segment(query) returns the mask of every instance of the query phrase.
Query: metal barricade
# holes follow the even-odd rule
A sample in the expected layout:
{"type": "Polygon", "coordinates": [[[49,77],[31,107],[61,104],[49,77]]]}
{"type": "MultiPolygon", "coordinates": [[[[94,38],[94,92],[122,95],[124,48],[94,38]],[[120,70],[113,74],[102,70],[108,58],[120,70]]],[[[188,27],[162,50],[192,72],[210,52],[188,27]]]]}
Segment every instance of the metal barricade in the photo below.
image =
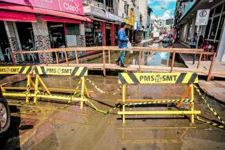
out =
{"type": "Polygon", "coordinates": [[[122,100],[117,100],[122,103],[122,111],[118,111],[118,115],[122,115],[123,124],[125,124],[125,115],[177,115],[190,115],[191,124],[192,123],[194,123],[194,116],[195,114],[199,114],[202,112],[195,110],[194,109],[194,90],[193,85],[194,83],[198,83],[198,77],[196,73],[120,73],[119,76],[119,83],[122,84],[122,100]],[[180,97],[182,98],[178,100],[164,99],[150,99],[148,100],[144,99],[136,100],[126,99],[126,91],[127,85],[145,85],[149,84],[153,85],[160,84],[188,84],[188,86],[185,91],[185,93],[180,97]],[[178,103],[177,106],[180,107],[181,103],[184,102],[189,102],[190,110],[180,111],[182,110],[172,111],[126,111],[126,106],[129,106],[130,101],[131,102],[135,102],[138,104],[142,103],[145,104],[151,104],[172,103],[178,103]],[[184,99],[188,97],[188,94],[190,99],[184,99]]]}

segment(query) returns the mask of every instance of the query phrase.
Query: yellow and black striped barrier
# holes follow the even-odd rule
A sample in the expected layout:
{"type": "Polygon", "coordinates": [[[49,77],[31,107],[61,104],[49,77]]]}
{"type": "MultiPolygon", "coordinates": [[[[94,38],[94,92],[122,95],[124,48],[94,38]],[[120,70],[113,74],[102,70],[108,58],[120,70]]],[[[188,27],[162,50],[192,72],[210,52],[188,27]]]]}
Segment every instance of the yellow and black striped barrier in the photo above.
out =
{"type": "Polygon", "coordinates": [[[41,98],[44,99],[51,99],[60,100],[58,99],[67,100],[68,102],[75,101],[80,101],[80,107],[82,110],[84,102],[88,101],[86,97],[84,95],[86,94],[87,98],[89,95],[86,85],[86,81],[84,77],[88,75],[88,71],[87,67],[69,67],[49,66],[37,66],[33,67],[29,66],[2,66],[4,67],[0,67],[0,74],[27,74],[27,82],[26,91],[24,92],[7,92],[1,84],[1,88],[4,96],[15,97],[25,97],[26,99],[26,103],[29,103],[30,99],[30,98],[34,98],[34,103],[37,103],[37,100],[41,98]],[[50,75],[69,76],[73,76],[80,77],[80,81],[74,92],[72,96],[65,96],[52,94],[44,82],[41,78],[40,75],[50,75]],[[81,97],[77,97],[77,93],[79,87],[81,89],[80,96],[81,97]],[[31,74],[35,74],[35,83],[32,79],[31,74]],[[47,93],[44,93],[39,90],[41,85],[42,89],[47,93]],[[33,87],[34,91],[30,89],[33,87]]]}
{"type": "MultiPolygon", "coordinates": [[[[202,112],[195,110],[194,109],[194,90],[193,85],[194,83],[198,83],[198,77],[196,73],[120,73],[118,77],[119,79],[119,83],[122,84],[122,101],[121,99],[122,105],[122,110],[117,113],[122,116],[122,120],[124,125],[125,123],[125,115],[163,115],[161,114],[168,115],[190,115],[190,119],[192,124],[194,123],[194,115],[200,114],[202,112]],[[127,103],[128,101],[130,102],[133,100],[126,99],[127,87],[128,85],[132,85],[136,85],[151,84],[188,84],[188,86],[182,96],[181,100],[170,99],[158,100],[160,101],[154,100],[143,100],[145,99],[134,100],[133,99],[134,103],[127,103]],[[126,111],[126,107],[128,107],[134,105],[145,105],[149,104],[166,103],[180,103],[179,105],[184,102],[189,103],[189,106],[190,110],[184,111],[126,111]],[[189,97],[187,96],[190,95],[189,97]]],[[[115,108],[111,109],[112,110],[115,108]]]]}
{"type": "Polygon", "coordinates": [[[46,66],[37,66],[36,68],[35,66],[34,72],[35,74],[42,75],[62,75],[79,76],[86,76],[88,75],[88,71],[87,67],[62,67],[56,66],[58,67],[46,66]]]}
{"type": "Polygon", "coordinates": [[[187,84],[198,83],[198,77],[196,73],[120,73],[119,76],[119,83],[124,84],[187,84]]]}
{"type": "Polygon", "coordinates": [[[32,67],[30,66],[1,66],[0,69],[0,74],[27,74],[31,73],[32,69],[32,67]]]}

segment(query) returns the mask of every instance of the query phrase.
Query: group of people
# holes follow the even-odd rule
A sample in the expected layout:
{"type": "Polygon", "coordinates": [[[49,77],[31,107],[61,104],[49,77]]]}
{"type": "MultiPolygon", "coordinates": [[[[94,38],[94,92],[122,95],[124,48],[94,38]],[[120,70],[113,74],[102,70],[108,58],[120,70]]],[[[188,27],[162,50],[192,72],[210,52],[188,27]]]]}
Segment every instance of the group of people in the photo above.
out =
{"type": "MultiPolygon", "coordinates": [[[[194,33],[193,37],[191,39],[190,44],[190,48],[197,48],[195,47],[203,49],[204,51],[208,51],[213,52],[215,51],[215,46],[210,43],[209,41],[205,40],[205,38],[201,35],[199,36],[199,40],[197,34],[198,33],[194,33]]],[[[203,57],[203,61],[204,60],[208,59],[207,55],[204,55],[203,57]]]]}

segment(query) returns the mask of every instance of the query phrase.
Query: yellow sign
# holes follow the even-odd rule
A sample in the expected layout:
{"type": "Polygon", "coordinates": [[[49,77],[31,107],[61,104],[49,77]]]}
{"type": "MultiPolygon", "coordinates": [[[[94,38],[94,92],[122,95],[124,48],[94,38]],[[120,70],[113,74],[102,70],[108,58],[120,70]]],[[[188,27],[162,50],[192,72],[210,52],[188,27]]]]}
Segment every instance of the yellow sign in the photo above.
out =
{"type": "Polygon", "coordinates": [[[134,12],[131,8],[130,13],[130,25],[133,26],[134,26],[134,12]]]}
{"type": "Polygon", "coordinates": [[[12,66],[14,67],[10,66],[3,66],[5,67],[0,67],[0,74],[27,74],[31,72],[32,68],[31,66],[12,66]]]}
{"type": "Polygon", "coordinates": [[[37,66],[39,67],[35,67],[34,72],[35,70],[35,74],[44,75],[64,75],[79,76],[87,76],[88,72],[88,71],[87,67],[50,67],[52,66],[41,67],[37,66]]]}
{"type": "Polygon", "coordinates": [[[122,20],[127,24],[129,24],[129,20],[127,19],[122,20]]]}
{"type": "Polygon", "coordinates": [[[198,75],[195,73],[120,73],[119,76],[119,83],[124,84],[185,84],[198,83],[198,75]]]}

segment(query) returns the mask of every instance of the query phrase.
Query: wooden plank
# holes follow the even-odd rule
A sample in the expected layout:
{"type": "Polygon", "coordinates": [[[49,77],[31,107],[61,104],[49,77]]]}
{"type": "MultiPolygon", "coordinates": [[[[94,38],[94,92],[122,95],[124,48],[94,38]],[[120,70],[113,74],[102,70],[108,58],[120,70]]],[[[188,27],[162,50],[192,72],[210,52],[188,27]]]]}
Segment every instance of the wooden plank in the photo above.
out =
{"type": "Polygon", "coordinates": [[[13,64],[15,67],[16,63],[13,52],[10,52],[10,56],[13,64]]]}
{"type": "MultiPolygon", "coordinates": [[[[191,49],[173,48],[156,48],[138,47],[134,47],[132,48],[122,49],[125,51],[140,51],[140,49],[144,52],[150,52],[148,51],[155,52],[169,52],[174,53],[172,52],[181,53],[198,54],[202,54],[213,55],[213,52],[204,52],[203,49],[191,49]]],[[[113,47],[114,46],[110,47],[83,47],[69,48],[65,48],[49,49],[48,52],[53,52],[68,51],[66,52],[73,51],[77,51],[75,50],[84,51],[91,51],[96,50],[102,51],[103,49],[111,51],[121,51],[121,49],[117,47],[113,47]]],[[[26,51],[14,52],[14,54],[22,54],[37,53],[41,53],[44,51],[42,50],[38,50],[36,51],[26,51]]]]}
{"type": "Polygon", "coordinates": [[[46,54],[46,52],[44,52],[44,57],[46,65],[48,66],[48,60],[46,54]]]}
{"type": "Polygon", "coordinates": [[[200,66],[200,64],[202,57],[203,53],[202,55],[201,53],[198,61],[197,68],[201,67],[200,66]]]}
{"type": "Polygon", "coordinates": [[[56,59],[56,63],[59,64],[59,62],[57,52],[55,52],[56,59]]]}
{"type": "Polygon", "coordinates": [[[210,81],[212,77],[212,70],[214,65],[216,54],[217,53],[214,53],[211,63],[208,75],[207,81],[210,81]]]}
{"type": "Polygon", "coordinates": [[[67,53],[68,52],[64,51],[66,62],[67,66],[69,66],[68,58],[67,53]]]}
{"type": "Polygon", "coordinates": [[[175,57],[176,53],[174,51],[173,54],[171,65],[171,70],[170,71],[172,74],[174,65],[175,59],[175,57]]]}
{"type": "Polygon", "coordinates": [[[76,49],[75,53],[76,59],[76,64],[79,64],[78,56],[77,51],[76,49]]]}

